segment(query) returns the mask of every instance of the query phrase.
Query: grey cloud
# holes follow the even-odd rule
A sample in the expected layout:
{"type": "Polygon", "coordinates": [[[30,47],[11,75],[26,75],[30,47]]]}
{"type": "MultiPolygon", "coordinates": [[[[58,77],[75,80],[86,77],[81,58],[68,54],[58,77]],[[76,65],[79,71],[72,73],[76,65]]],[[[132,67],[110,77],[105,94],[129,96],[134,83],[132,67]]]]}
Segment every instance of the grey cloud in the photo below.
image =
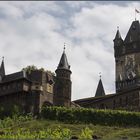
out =
{"type": "Polygon", "coordinates": [[[0,17],[0,56],[5,56],[6,73],[10,73],[21,70],[25,66],[34,64],[39,67],[43,67],[49,70],[55,71],[61,56],[63,49],[63,43],[66,42],[66,52],[72,71],[72,80],[73,84],[72,91],[72,99],[76,99],[85,97],[94,96],[97,86],[99,79],[99,72],[103,73],[102,74],[102,78],[106,93],[114,92],[114,78],[115,76],[114,71],[113,40],[116,32],[116,28],[119,24],[123,38],[125,36],[130,25],[133,19],[133,10],[135,6],[139,7],[140,5],[138,2],[131,3],[127,2],[122,6],[121,4],[116,4],[116,2],[107,3],[89,2],[64,2],[0,2],[0,11],[2,11],[0,17]]]}

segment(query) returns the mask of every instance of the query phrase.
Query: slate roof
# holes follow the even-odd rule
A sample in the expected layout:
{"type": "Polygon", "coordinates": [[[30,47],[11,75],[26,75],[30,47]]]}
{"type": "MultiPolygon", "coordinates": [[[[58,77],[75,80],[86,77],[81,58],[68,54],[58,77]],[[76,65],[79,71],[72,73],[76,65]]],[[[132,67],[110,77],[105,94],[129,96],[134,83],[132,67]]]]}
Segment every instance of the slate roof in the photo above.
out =
{"type": "Polygon", "coordinates": [[[70,70],[70,65],[68,64],[67,57],[65,53],[65,50],[64,50],[62,55],[58,66],[57,69],[65,69],[70,70]]]}
{"type": "MultiPolygon", "coordinates": [[[[73,102],[81,106],[83,106],[83,107],[88,105],[89,106],[96,102],[100,102],[100,101],[108,99],[114,97],[122,95],[128,94],[128,91],[125,91],[121,92],[117,94],[116,93],[110,94],[104,96],[96,97],[92,97],[86,98],[75,100],[73,102]]],[[[139,87],[135,87],[134,89],[129,90],[129,92],[134,91],[132,92],[139,90],[139,87]]]]}
{"type": "Polygon", "coordinates": [[[73,101],[74,102],[77,104],[82,105],[92,104],[93,102],[97,102],[101,100],[103,100],[116,95],[117,94],[108,94],[108,95],[96,97],[92,97],[80,99],[73,101]]]}
{"type": "Polygon", "coordinates": [[[26,72],[24,71],[19,71],[21,72],[12,73],[14,74],[5,75],[5,76],[2,81],[2,83],[8,82],[21,79],[27,79],[26,72]]]}
{"type": "Polygon", "coordinates": [[[95,97],[104,96],[105,96],[105,93],[104,88],[102,82],[102,80],[100,79],[97,87],[96,94],[95,92],[95,97]]]}
{"type": "Polygon", "coordinates": [[[138,20],[134,21],[133,21],[128,32],[124,41],[126,42],[124,43],[129,43],[133,41],[140,41],[140,25],[138,20]]]}

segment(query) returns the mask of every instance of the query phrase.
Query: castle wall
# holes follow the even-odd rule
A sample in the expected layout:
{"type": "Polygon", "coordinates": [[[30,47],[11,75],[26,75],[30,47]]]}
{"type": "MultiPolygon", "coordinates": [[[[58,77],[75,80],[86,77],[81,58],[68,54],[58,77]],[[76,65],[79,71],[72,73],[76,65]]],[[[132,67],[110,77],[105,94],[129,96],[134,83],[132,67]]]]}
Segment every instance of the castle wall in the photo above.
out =
{"type": "Polygon", "coordinates": [[[26,110],[27,105],[26,98],[26,93],[21,92],[17,92],[12,94],[1,96],[0,99],[0,107],[4,108],[5,110],[10,111],[15,105],[19,107],[20,107],[20,108],[24,113],[26,110]]]}
{"type": "Polygon", "coordinates": [[[97,101],[97,98],[94,102],[94,100],[88,104],[88,101],[87,104],[82,104],[82,103],[81,101],[81,105],[79,101],[78,105],[79,103],[81,106],[86,107],[99,108],[106,109],[104,108],[109,109],[121,109],[125,108],[123,109],[133,110],[140,111],[140,88],[139,90],[135,90],[131,91],[118,94],[116,94],[108,96],[108,95],[98,99],[97,101]]]}

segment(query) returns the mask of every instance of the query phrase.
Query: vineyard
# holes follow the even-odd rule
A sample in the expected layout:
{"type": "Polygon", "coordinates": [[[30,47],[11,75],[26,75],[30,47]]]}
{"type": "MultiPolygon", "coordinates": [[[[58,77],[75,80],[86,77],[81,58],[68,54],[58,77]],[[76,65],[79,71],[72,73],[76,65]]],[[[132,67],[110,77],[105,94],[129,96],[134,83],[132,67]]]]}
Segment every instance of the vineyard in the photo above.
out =
{"type": "Polygon", "coordinates": [[[11,118],[8,117],[0,121],[0,139],[39,139],[58,140],[70,140],[73,136],[73,138],[77,138],[80,140],[89,140],[98,139],[105,140],[120,139],[118,140],[125,139],[136,140],[140,139],[140,128],[138,127],[131,127],[125,128],[127,127],[107,126],[100,125],[86,124],[75,124],[63,123],[58,121],[54,121],[43,119],[36,119],[30,116],[20,116],[11,118]]]}
{"type": "MultiPolygon", "coordinates": [[[[6,119],[0,120],[0,139],[40,139],[57,140],[67,140],[71,139],[72,135],[72,130],[69,129],[65,127],[60,126],[60,124],[55,126],[56,127],[45,127],[51,124],[53,122],[46,122],[49,123],[43,127],[42,123],[40,127],[38,124],[43,121],[42,120],[37,120],[32,117],[32,115],[24,116],[18,116],[16,115],[11,118],[9,117],[4,118],[6,119]],[[35,126],[33,125],[29,125],[33,123],[38,125],[35,126]],[[37,123],[34,123],[35,122],[37,123]],[[27,126],[29,127],[26,127],[27,126]]],[[[87,127],[83,128],[82,127],[80,134],[79,132],[78,138],[82,140],[83,139],[92,139],[92,137],[93,131],[87,127]]],[[[42,122],[44,122],[47,123],[44,121],[42,122]]],[[[57,122],[56,123],[57,125],[57,122]]]]}

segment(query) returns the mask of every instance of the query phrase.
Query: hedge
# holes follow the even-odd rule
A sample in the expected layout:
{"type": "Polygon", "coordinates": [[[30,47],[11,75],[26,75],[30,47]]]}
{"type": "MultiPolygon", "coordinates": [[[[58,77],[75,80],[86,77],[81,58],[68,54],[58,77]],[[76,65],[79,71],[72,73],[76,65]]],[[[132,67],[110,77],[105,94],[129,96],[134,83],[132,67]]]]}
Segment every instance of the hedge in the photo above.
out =
{"type": "Polygon", "coordinates": [[[52,120],[56,120],[61,121],[67,123],[89,123],[96,124],[105,125],[126,126],[140,126],[140,112],[132,112],[116,110],[104,110],[88,108],[74,108],[56,107],[43,107],[41,113],[41,117],[47,119],[52,120]]]}

